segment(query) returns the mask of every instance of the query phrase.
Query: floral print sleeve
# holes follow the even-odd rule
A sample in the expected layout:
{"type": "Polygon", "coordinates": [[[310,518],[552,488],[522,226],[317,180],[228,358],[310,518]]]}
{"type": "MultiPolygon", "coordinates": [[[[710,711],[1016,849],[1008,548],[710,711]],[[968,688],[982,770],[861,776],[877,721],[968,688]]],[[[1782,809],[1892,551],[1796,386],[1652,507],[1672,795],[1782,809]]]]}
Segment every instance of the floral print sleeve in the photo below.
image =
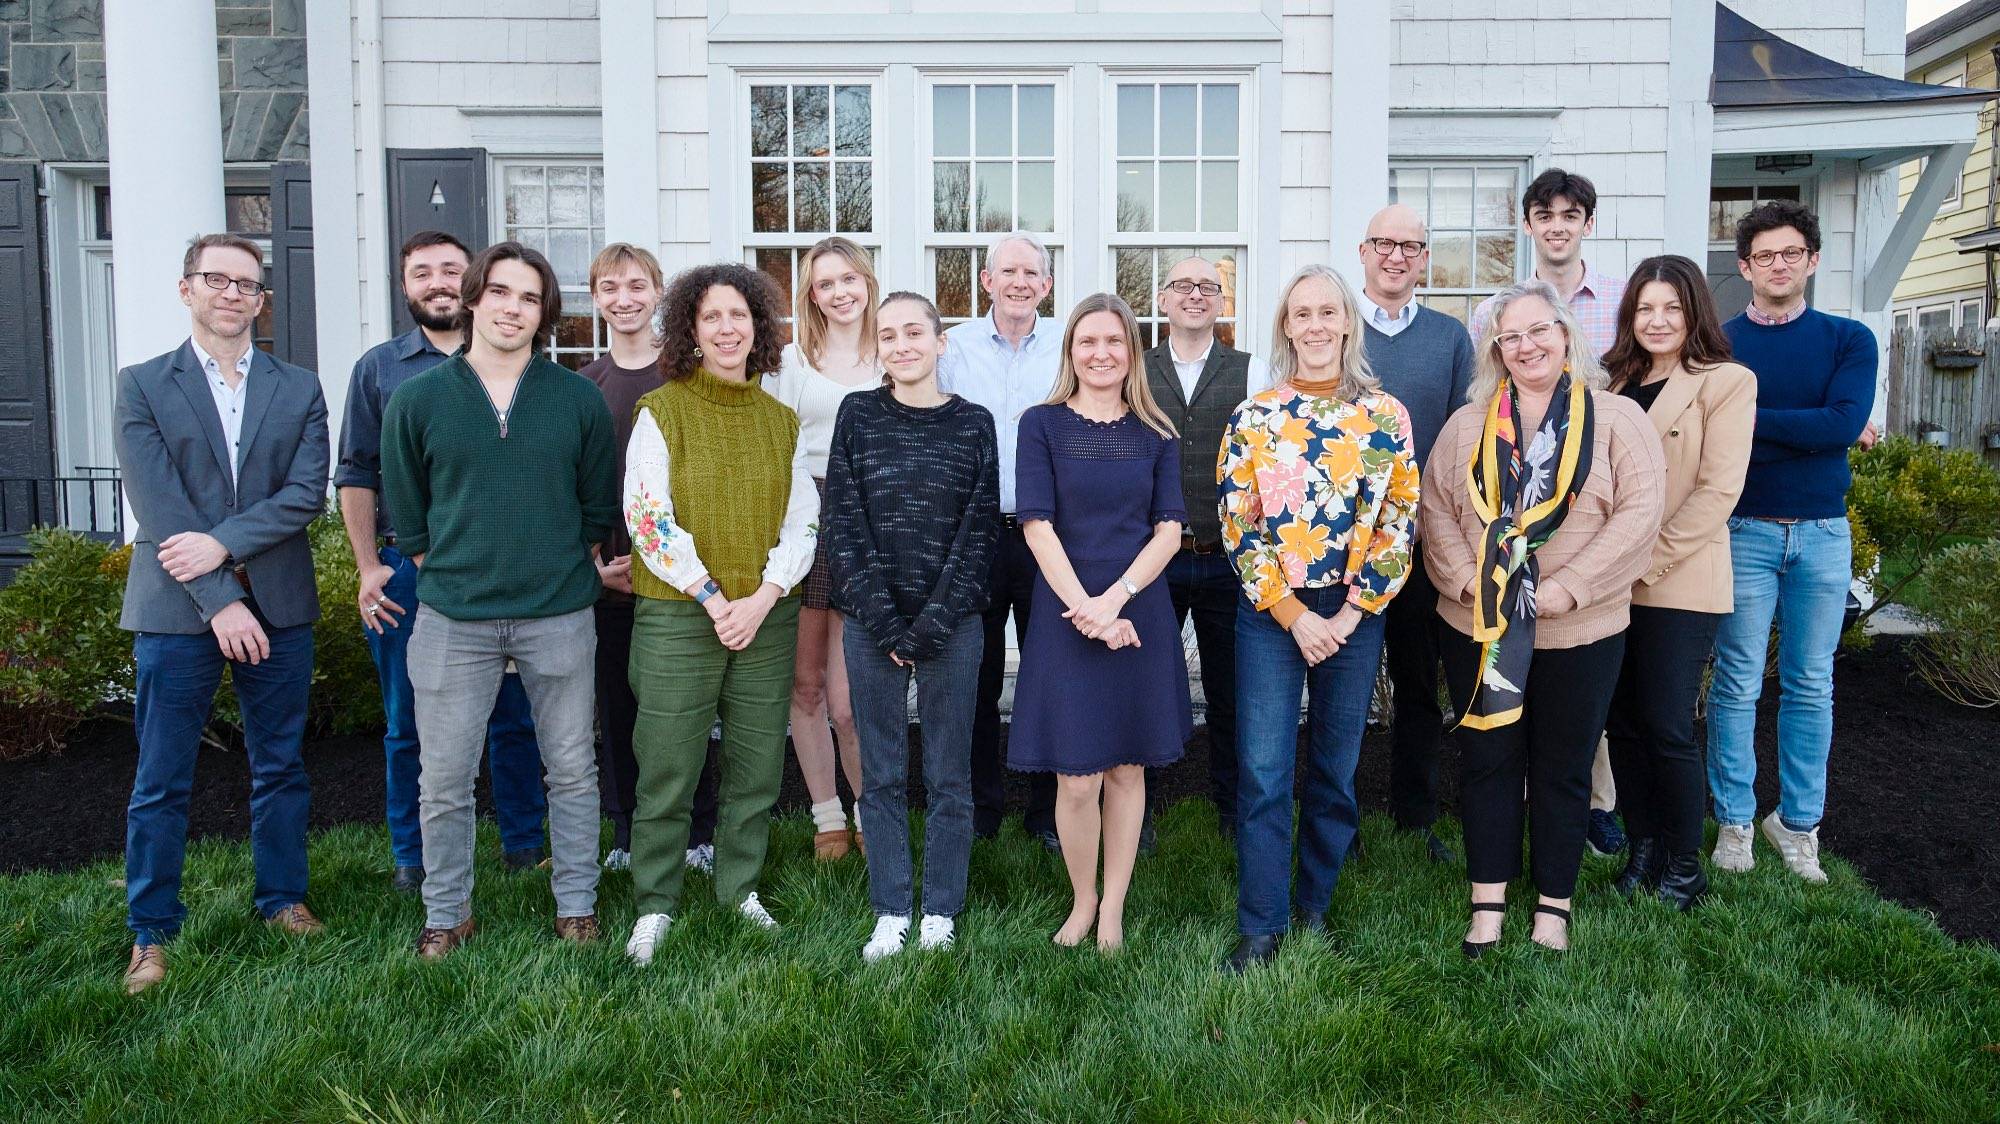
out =
{"type": "Polygon", "coordinates": [[[1280,480],[1274,443],[1263,422],[1268,412],[1260,403],[1262,395],[1239,404],[1233,414],[1219,451],[1218,472],[1219,508],[1223,544],[1237,573],[1244,592],[1258,610],[1268,610],[1291,593],[1292,583],[1288,580],[1276,543],[1265,536],[1265,507],[1260,490],[1262,480],[1280,480]]]}
{"type": "Polygon", "coordinates": [[[700,583],[709,573],[697,554],[694,538],[674,521],[670,487],[668,450],[659,426],[647,408],[639,409],[628,446],[623,491],[623,512],[636,554],[657,577],[683,592],[700,583]]]}
{"type": "Polygon", "coordinates": [[[1412,423],[1404,405],[1386,393],[1369,405],[1378,432],[1361,455],[1367,471],[1366,497],[1372,501],[1372,510],[1357,510],[1355,529],[1349,547],[1347,569],[1354,577],[1351,600],[1367,612],[1380,612],[1407,581],[1410,571],[1420,489],[1419,471],[1411,446],[1412,423]]]}

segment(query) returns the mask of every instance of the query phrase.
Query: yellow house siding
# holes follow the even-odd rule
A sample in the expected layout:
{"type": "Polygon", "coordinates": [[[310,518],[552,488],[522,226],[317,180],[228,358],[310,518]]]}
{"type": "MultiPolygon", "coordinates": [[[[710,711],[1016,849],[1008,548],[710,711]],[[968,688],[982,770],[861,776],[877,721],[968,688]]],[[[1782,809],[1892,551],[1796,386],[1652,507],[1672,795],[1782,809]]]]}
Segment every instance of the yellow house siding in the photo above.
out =
{"type": "MultiPolygon", "coordinates": [[[[1992,142],[1995,108],[1990,102],[1982,111],[1980,133],[1962,171],[1961,197],[1956,207],[1944,210],[1934,219],[1894,292],[1893,307],[1903,307],[1937,295],[1983,292],[1985,284],[1984,256],[1960,254],[1953,239],[1987,228],[1988,180],[1993,157],[1992,142]]],[[[1963,55],[1937,61],[1920,72],[1914,70],[1906,76],[1912,81],[1935,81],[1957,61],[1965,63],[1965,85],[1994,88],[1995,71],[1991,50],[2000,37],[1997,33],[1968,48],[1963,55]]],[[[1915,161],[1903,166],[1900,182],[1900,198],[1906,203],[1917,181],[1919,165],[1915,161]]]]}

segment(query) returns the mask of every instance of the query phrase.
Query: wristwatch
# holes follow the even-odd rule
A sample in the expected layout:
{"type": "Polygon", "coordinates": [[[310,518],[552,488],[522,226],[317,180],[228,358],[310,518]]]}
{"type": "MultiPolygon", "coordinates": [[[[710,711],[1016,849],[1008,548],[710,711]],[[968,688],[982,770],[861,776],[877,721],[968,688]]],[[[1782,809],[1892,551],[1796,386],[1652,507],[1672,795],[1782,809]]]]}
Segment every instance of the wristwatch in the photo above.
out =
{"type": "Polygon", "coordinates": [[[705,605],[706,601],[721,594],[721,590],[712,578],[707,578],[693,595],[698,605],[705,605]]]}
{"type": "Polygon", "coordinates": [[[1136,598],[1139,588],[1129,578],[1121,576],[1119,580],[1119,584],[1126,592],[1129,598],[1136,598]]]}

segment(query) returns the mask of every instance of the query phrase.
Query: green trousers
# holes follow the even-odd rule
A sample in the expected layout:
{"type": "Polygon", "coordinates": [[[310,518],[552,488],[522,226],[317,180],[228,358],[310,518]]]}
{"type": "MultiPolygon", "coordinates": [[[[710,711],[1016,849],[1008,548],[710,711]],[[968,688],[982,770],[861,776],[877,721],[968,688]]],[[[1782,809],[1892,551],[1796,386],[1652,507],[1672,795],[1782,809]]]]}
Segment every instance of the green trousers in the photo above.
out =
{"type": "Polygon", "coordinates": [[[709,733],[718,716],[723,726],[718,768],[718,813],[715,831],[714,889],[718,902],[733,908],[755,889],[769,845],[769,814],[780,791],[801,599],[792,595],[777,602],[746,649],[733,653],[722,645],[705,610],[694,602],[640,597],[636,602],[628,676],[639,706],[632,744],[637,762],[637,789],[631,839],[634,898],[638,913],[676,913],[682,888],[693,794],[707,755],[709,733]]]}

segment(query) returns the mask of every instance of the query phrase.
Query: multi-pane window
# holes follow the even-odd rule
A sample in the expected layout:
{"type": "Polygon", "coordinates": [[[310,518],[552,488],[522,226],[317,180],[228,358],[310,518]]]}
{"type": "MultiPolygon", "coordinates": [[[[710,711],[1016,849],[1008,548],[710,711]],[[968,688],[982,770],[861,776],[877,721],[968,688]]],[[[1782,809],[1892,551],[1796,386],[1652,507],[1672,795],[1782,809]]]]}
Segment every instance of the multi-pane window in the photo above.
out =
{"type": "Polygon", "coordinates": [[[1389,201],[1409,205],[1425,218],[1430,237],[1429,274],[1421,281],[1423,305],[1469,323],[1471,311],[1482,300],[1516,281],[1523,241],[1518,203],[1522,167],[1518,163],[1428,162],[1397,162],[1390,169],[1389,201]]]}
{"type": "Polygon", "coordinates": [[[788,297],[795,291],[795,271],[800,255],[822,237],[838,232],[867,245],[875,245],[875,183],[874,88],[865,82],[754,82],[748,89],[750,223],[746,243],[746,260],[771,277],[788,297]]]}
{"type": "Polygon", "coordinates": [[[588,289],[589,264],[605,243],[604,173],[600,161],[507,160],[496,167],[501,188],[501,239],[515,240],[546,255],[560,280],[563,314],[547,350],[551,359],[574,369],[605,353],[609,346],[588,289]]]}
{"type": "Polygon", "coordinates": [[[1777,199],[1796,201],[1801,200],[1801,184],[1716,185],[1712,187],[1709,209],[1708,235],[1710,242],[1734,250],[1736,224],[1759,204],[1777,199]]]}
{"type": "Polygon", "coordinates": [[[1197,254],[1215,263],[1223,286],[1217,332],[1224,342],[1236,347],[1240,299],[1239,278],[1245,258],[1243,169],[1244,89],[1237,81],[1119,81],[1114,96],[1111,214],[1106,217],[1115,290],[1127,300],[1140,320],[1143,342],[1150,347],[1166,328],[1155,298],[1169,271],[1181,260],[1197,254]]]}
{"type": "MultiPolygon", "coordinates": [[[[934,296],[945,319],[955,322],[985,314],[988,301],[976,278],[984,263],[984,249],[995,235],[1014,230],[1036,232],[1055,254],[1062,240],[1057,192],[1057,86],[1048,82],[941,82],[928,86],[930,231],[925,252],[934,296]]],[[[1054,292],[1041,308],[1045,315],[1054,315],[1054,292]]]]}

